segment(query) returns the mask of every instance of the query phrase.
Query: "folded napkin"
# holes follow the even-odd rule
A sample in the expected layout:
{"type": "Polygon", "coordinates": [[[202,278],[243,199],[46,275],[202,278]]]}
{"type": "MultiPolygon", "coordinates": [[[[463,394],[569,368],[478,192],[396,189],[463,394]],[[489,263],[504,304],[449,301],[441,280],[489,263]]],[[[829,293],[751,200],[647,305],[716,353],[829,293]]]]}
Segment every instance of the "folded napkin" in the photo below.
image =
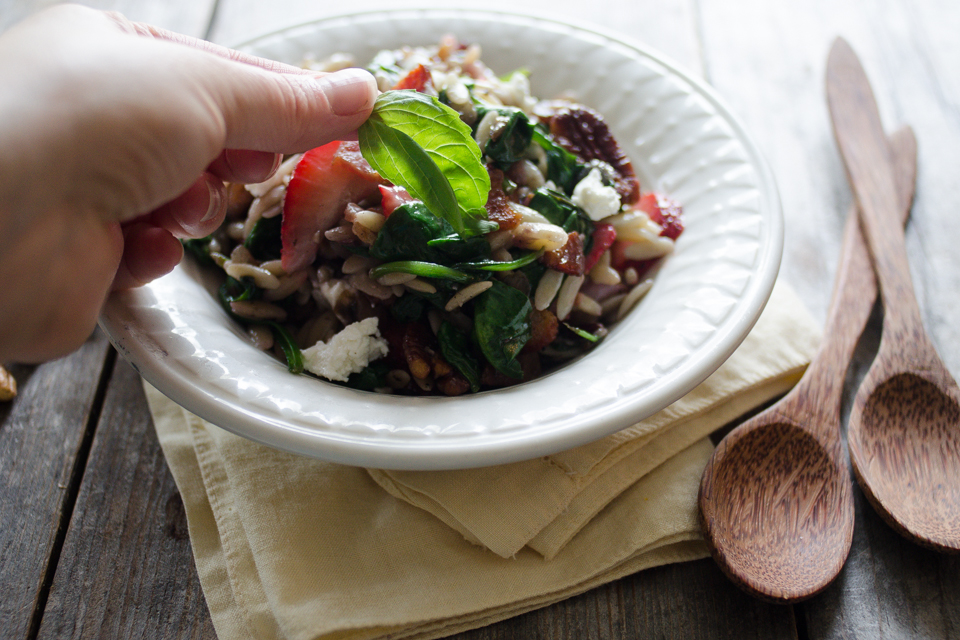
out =
{"type": "Polygon", "coordinates": [[[645,568],[707,556],[696,522],[696,499],[701,472],[713,449],[707,435],[731,420],[782,393],[797,382],[817,345],[819,330],[790,289],[779,283],[755,328],[734,355],[704,383],[670,407],[632,427],[594,443],[536,460],[480,469],[434,472],[367,470],[298,457],[237,437],[194,416],[145,385],[160,442],[185,504],[195,560],[214,625],[220,638],[313,639],[436,638],[484,625],[550,604],[645,568]]]}

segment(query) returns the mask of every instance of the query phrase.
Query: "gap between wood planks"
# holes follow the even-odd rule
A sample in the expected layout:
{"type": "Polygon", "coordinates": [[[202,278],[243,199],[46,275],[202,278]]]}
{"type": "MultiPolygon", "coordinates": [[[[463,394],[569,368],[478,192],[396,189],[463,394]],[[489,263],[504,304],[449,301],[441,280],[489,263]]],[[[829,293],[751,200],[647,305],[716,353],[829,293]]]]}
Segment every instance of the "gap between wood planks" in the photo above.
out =
{"type": "Polygon", "coordinates": [[[70,478],[65,489],[63,504],[58,521],[56,534],[37,597],[36,603],[25,640],[36,640],[38,635],[48,599],[60,558],[86,468],[94,437],[102,412],[107,389],[115,367],[117,352],[112,346],[106,353],[95,393],[70,478]]]}

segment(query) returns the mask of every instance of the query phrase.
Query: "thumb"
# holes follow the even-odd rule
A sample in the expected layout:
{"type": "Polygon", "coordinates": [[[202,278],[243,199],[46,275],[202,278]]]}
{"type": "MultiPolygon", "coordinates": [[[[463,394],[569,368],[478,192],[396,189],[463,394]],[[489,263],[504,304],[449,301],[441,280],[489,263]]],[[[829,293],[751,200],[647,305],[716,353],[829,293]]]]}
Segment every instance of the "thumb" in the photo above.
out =
{"type": "Polygon", "coordinates": [[[292,153],[308,150],[334,140],[350,138],[369,115],[378,94],[376,81],[370,73],[361,69],[347,69],[330,74],[281,73],[232,61],[222,61],[234,68],[232,73],[225,73],[209,88],[223,118],[226,148],[292,153]]]}

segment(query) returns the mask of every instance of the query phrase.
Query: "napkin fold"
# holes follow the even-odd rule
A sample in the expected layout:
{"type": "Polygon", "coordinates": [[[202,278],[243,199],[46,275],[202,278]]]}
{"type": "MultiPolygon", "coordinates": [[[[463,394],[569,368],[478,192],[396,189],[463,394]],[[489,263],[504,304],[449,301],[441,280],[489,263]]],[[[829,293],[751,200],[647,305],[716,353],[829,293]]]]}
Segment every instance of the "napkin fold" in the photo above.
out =
{"type": "Polygon", "coordinates": [[[779,282],[759,322],[735,354],[713,375],[678,402],[634,426],[590,444],[536,460],[480,469],[434,472],[367,470],[295,456],[231,435],[181,408],[145,384],[159,439],[185,504],[196,566],[219,638],[314,639],[436,638],[495,622],[560,600],[646,568],[708,556],[696,523],[696,499],[701,472],[713,449],[707,434],[785,391],[798,380],[818,344],[819,330],[791,290],[779,282]]]}

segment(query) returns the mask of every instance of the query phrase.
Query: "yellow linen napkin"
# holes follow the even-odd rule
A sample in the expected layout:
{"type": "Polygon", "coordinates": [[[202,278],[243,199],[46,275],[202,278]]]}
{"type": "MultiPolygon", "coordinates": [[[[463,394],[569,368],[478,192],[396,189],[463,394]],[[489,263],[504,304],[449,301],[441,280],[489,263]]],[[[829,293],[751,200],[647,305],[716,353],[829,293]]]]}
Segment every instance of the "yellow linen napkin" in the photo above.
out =
{"type": "Polygon", "coordinates": [[[660,464],[722,426],[792,387],[799,379],[818,343],[819,331],[792,289],[779,282],[760,320],[738,350],[713,375],[679,401],[642,422],[590,444],[539,459],[492,467],[451,472],[370,470],[371,476],[388,492],[430,512],[469,539],[504,557],[511,557],[526,545],[550,560],[612,499],[660,464]]]}
{"type": "Polygon", "coordinates": [[[798,379],[816,345],[817,329],[791,291],[779,284],[758,325],[731,360],[693,392],[656,416],[597,443],[535,461],[486,469],[427,473],[370,471],[289,455],[235,436],[183,410],[147,385],[146,390],[159,438],[185,504],[196,564],[213,621],[220,638],[300,639],[434,638],[489,624],[560,600],[644,568],[707,556],[696,525],[696,498],[701,472],[713,448],[705,434],[783,391],[798,379]]]}

